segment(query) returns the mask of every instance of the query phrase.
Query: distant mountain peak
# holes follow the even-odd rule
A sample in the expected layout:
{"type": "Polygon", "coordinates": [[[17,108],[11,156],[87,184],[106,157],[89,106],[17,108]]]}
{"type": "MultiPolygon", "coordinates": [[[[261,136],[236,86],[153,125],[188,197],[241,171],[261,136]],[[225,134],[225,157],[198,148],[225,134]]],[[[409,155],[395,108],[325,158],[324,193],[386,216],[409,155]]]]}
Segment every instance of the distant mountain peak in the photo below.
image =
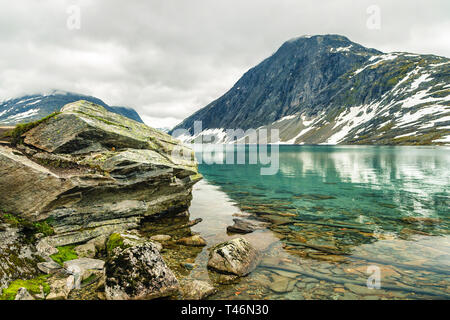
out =
{"type": "Polygon", "coordinates": [[[105,103],[101,99],[83,94],[54,89],[41,93],[28,94],[20,97],[10,98],[0,103],[0,124],[9,125],[37,120],[42,118],[53,112],[58,111],[65,105],[80,100],[86,100],[95,103],[104,107],[108,110],[115,113],[120,114],[133,120],[143,123],[143,122],[139,115],[134,109],[127,107],[122,107],[110,106],[105,103]]]}
{"type": "Polygon", "coordinates": [[[431,55],[421,55],[402,52],[386,53],[360,45],[341,35],[316,35],[299,37],[288,40],[271,56],[245,73],[227,93],[186,119],[171,131],[183,128],[194,134],[193,122],[201,120],[204,132],[218,132],[224,142],[227,138],[224,129],[250,129],[274,127],[280,129],[280,143],[368,144],[441,144],[450,142],[450,66],[448,58],[431,55]]]}

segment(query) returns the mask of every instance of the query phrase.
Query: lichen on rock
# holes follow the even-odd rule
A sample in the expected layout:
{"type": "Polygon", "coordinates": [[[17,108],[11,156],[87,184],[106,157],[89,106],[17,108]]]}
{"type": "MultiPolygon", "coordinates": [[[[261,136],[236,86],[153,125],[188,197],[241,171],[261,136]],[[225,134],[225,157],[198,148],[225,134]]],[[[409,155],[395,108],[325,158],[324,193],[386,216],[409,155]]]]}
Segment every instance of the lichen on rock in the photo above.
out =
{"type": "Polygon", "coordinates": [[[105,283],[105,292],[107,300],[130,300],[153,299],[162,297],[166,297],[178,294],[179,290],[179,284],[177,279],[173,273],[167,266],[162,258],[156,245],[150,242],[127,248],[123,250],[115,250],[113,256],[106,262],[105,267],[106,280],[105,283]]]}

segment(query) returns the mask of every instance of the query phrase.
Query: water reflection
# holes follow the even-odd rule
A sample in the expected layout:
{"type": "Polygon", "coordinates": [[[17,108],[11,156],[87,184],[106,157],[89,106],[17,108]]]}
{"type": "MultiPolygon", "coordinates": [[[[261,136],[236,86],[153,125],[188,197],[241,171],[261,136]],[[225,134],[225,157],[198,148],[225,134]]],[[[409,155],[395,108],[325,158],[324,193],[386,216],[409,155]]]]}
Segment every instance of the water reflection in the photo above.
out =
{"type": "MultiPolygon", "coordinates": [[[[374,215],[409,216],[413,215],[433,217],[448,218],[450,174],[450,150],[444,148],[406,147],[399,148],[391,147],[355,147],[305,146],[280,146],[279,172],[272,176],[261,176],[259,173],[260,165],[228,165],[224,164],[200,165],[200,170],[208,180],[222,187],[236,201],[246,200],[237,195],[237,190],[249,192],[251,196],[292,200],[293,195],[307,193],[320,193],[337,197],[336,201],[324,203],[336,208],[349,209],[358,208],[374,215]]],[[[302,201],[292,201],[301,208],[302,201]]],[[[308,206],[308,202],[302,204],[308,206]]]]}
{"type": "MultiPolygon", "coordinates": [[[[331,272],[337,279],[323,283],[317,287],[297,282],[297,290],[280,293],[271,284],[280,272],[275,277],[272,270],[260,268],[242,283],[254,282],[258,288],[263,287],[262,293],[272,298],[300,298],[321,299],[368,296],[345,284],[345,279],[365,285],[367,265],[374,263],[381,266],[387,274],[385,279],[392,287],[403,286],[422,288],[422,294],[449,296],[448,277],[450,263],[449,228],[450,151],[446,148],[400,147],[279,146],[279,171],[273,176],[260,176],[260,165],[248,164],[202,164],[199,168],[207,183],[217,186],[243,211],[256,218],[271,222],[271,230],[282,242],[271,241],[276,245],[265,253],[280,264],[286,259],[302,265],[301,272],[321,270],[325,274],[331,272]],[[436,287],[426,289],[430,285],[436,287]]],[[[213,209],[221,203],[227,203],[227,199],[211,199],[203,197],[205,209],[197,207],[194,195],[193,213],[205,215],[205,221],[214,217],[213,209]],[[212,207],[208,209],[208,201],[212,207]]],[[[217,243],[220,239],[219,234],[224,234],[224,221],[221,225],[218,218],[214,223],[222,229],[209,233],[211,242],[217,243]]],[[[384,291],[378,296],[383,298],[403,297],[396,290],[393,297],[390,292],[384,291]]],[[[223,292],[219,297],[230,298],[230,289],[223,292]]],[[[208,228],[200,228],[201,232],[207,232],[208,228]]]]}

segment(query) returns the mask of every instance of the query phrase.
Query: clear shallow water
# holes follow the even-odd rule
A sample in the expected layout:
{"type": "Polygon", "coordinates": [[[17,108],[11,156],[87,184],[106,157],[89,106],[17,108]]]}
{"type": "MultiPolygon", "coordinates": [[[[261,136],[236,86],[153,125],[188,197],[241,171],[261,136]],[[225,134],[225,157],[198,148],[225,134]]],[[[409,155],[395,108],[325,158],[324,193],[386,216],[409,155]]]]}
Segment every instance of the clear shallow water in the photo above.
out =
{"type": "MultiPolygon", "coordinates": [[[[205,178],[194,187],[189,219],[202,218],[202,222],[190,228],[207,239],[208,247],[188,249],[175,246],[166,250],[163,256],[180,278],[210,280],[221,290],[210,299],[450,299],[450,236],[449,231],[450,205],[450,149],[419,147],[372,147],[280,146],[278,174],[271,176],[260,176],[260,165],[201,164],[198,168],[205,178]],[[207,270],[208,248],[230,238],[242,236],[264,253],[259,267],[248,276],[230,284],[218,284],[215,274],[207,270]],[[269,222],[267,228],[244,235],[227,234],[226,229],[236,217],[269,222]],[[368,289],[366,284],[374,266],[380,271],[381,289],[368,289]],[[184,262],[188,262],[192,267],[186,268],[184,262]]],[[[150,234],[161,233],[152,224],[150,234]]],[[[167,222],[161,222],[161,228],[167,227],[167,222]]],[[[173,234],[175,238],[183,235],[173,234]]]]}
{"type": "Polygon", "coordinates": [[[267,230],[248,235],[263,247],[266,254],[262,264],[251,276],[234,286],[227,286],[217,298],[254,298],[251,294],[247,297],[240,286],[255,287],[250,292],[259,292],[261,298],[302,299],[381,298],[448,298],[450,294],[450,238],[449,234],[450,202],[450,149],[426,147],[316,146],[279,146],[279,172],[271,176],[260,176],[260,165],[203,164],[198,167],[206,180],[195,189],[191,217],[202,216],[205,221],[194,228],[212,242],[218,242],[229,236],[225,231],[226,225],[232,224],[232,213],[250,214],[250,218],[261,219],[272,223],[267,230]],[[312,272],[289,279],[286,289],[270,286],[275,280],[283,282],[281,271],[274,273],[274,264],[284,270],[296,266],[312,272]],[[367,267],[373,265],[381,268],[381,290],[367,290],[366,283],[368,276],[367,267]],[[410,286],[407,290],[383,289],[383,281],[386,287],[410,286]],[[361,284],[366,290],[355,288],[351,284],[361,284]],[[210,193],[214,185],[216,195],[210,193]],[[296,284],[291,291],[292,281],[296,284]],[[426,294],[433,291],[435,295],[426,294]]]}

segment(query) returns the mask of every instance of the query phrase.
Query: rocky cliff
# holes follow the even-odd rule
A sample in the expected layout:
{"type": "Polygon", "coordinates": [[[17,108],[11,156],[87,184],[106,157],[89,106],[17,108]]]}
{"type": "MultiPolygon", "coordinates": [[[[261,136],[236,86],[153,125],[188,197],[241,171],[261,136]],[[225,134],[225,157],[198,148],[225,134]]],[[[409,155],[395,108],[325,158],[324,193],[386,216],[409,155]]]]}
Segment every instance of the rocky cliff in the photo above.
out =
{"type": "Polygon", "coordinates": [[[171,131],[176,134],[178,129],[185,129],[190,132],[179,138],[189,141],[197,135],[214,135],[217,142],[230,142],[233,138],[226,134],[226,129],[279,129],[279,139],[271,139],[271,143],[306,144],[440,144],[450,143],[450,62],[448,58],[431,55],[423,55],[398,52],[388,54],[361,46],[340,35],[317,35],[300,37],[287,41],[271,56],[244,74],[240,80],[224,95],[186,119],[171,131]],[[202,133],[194,132],[194,121],[202,121],[202,133]]]}
{"type": "Polygon", "coordinates": [[[58,246],[84,242],[103,234],[135,228],[143,217],[183,212],[190,206],[192,187],[200,178],[192,151],[168,135],[122,116],[108,111],[103,107],[87,101],[79,101],[64,106],[59,113],[54,114],[19,136],[16,146],[0,146],[0,212],[7,213],[28,221],[44,221],[53,227],[54,234],[41,240],[47,245],[58,246]]]}

